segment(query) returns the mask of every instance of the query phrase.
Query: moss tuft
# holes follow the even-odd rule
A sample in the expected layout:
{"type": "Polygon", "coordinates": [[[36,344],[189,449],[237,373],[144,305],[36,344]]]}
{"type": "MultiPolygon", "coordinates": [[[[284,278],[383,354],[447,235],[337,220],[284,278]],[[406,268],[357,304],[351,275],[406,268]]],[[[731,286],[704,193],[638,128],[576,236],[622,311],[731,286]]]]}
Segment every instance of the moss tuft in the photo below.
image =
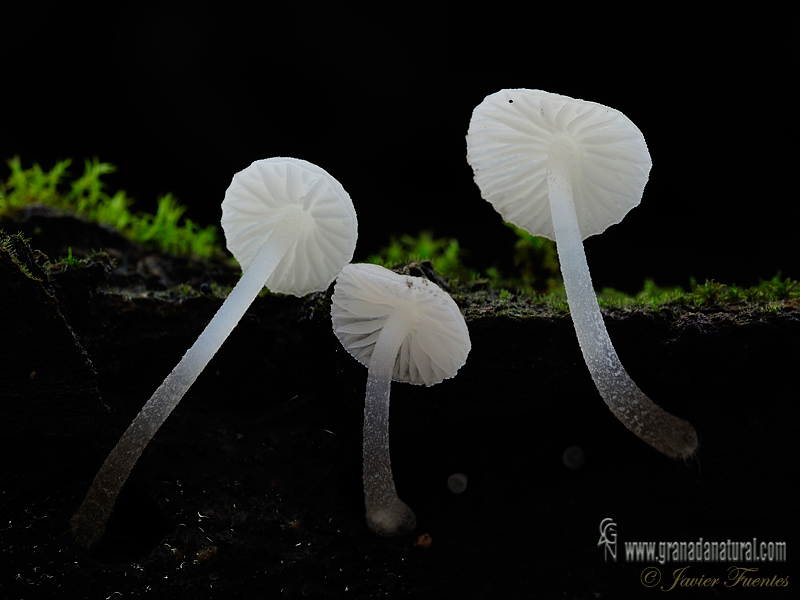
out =
{"type": "Polygon", "coordinates": [[[129,212],[134,202],[122,189],[110,195],[102,177],[117,170],[113,165],[94,159],[85,161],[83,175],[69,180],[70,160],[58,161],[51,170],[47,171],[37,164],[23,170],[19,157],[14,157],[7,162],[11,172],[6,181],[0,181],[0,218],[9,217],[27,206],[38,203],[62,210],[76,213],[92,221],[111,226],[130,239],[145,246],[172,254],[208,258],[222,254],[217,227],[211,226],[203,228],[184,215],[186,209],[170,194],[160,197],[155,215],[129,212]]]}

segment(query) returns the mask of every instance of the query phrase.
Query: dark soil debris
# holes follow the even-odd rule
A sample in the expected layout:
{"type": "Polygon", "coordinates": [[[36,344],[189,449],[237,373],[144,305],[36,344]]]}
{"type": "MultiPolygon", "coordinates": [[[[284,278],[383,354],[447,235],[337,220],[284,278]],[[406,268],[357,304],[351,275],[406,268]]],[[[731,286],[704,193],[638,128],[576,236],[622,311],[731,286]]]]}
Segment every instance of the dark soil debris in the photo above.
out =
{"type": "MultiPolygon", "coordinates": [[[[584,365],[569,318],[516,298],[511,309],[481,289],[457,297],[467,317],[474,350],[456,378],[430,388],[397,384],[392,387],[392,461],[399,494],[417,513],[419,529],[408,536],[386,539],[374,537],[364,524],[361,482],[361,428],[366,370],[342,350],[332,333],[328,312],[331,291],[300,299],[262,294],[145,451],[124,489],[102,543],[88,553],[73,545],[67,525],[105,456],[147,398],[185,352],[223,301],[214,290],[234,285],[239,273],[225,262],[207,264],[149,253],[78,223],[72,233],[62,219],[58,241],[86,260],[83,269],[53,267],[48,274],[31,248],[18,248],[34,277],[28,277],[8,255],[0,253],[2,348],[0,386],[0,424],[3,434],[0,486],[0,597],[7,598],[535,598],[643,598],[642,569],[655,563],[667,583],[680,563],[633,562],[624,558],[624,541],[753,540],[786,543],[791,552],[796,543],[798,406],[797,367],[800,362],[800,308],[790,302],[768,312],[737,306],[685,309],[605,311],[606,325],[624,366],[642,389],[667,410],[692,422],[700,437],[700,452],[686,463],[671,461],[642,443],[615,420],[598,395],[584,365]],[[619,560],[607,563],[598,544],[600,522],[608,516],[617,522],[619,560]],[[470,486],[461,494],[450,493],[446,479],[455,472],[467,475],[470,486]],[[584,466],[568,469],[562,458],[566,448],[580,447],[584,466]]],[[[795,575],[791,561],[753,564],[764,577],[795,575]]],[[[692,564],[689,571],[725,579],[730,563],[692,564]]],[[[790,598],[789,588],[760,588],[759,598],[790,598]]],[[[59,216],[34,215],[38,229],[45,232],[59,216]]],[[[714,597],[734,597],[738,592],[719,584],[714,597]]]]}

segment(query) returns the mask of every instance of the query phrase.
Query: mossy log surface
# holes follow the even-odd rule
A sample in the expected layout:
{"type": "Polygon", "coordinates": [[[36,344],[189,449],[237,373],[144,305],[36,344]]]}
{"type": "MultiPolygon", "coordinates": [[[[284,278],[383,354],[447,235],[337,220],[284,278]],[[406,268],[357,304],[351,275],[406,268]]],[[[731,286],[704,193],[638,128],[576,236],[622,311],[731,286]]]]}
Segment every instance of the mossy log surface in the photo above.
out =
{"type": "MultiPolygon", "coordinates": [[[[105,539],[88,554],[71,542],[67,524],[106,455],[148,397],[185,352],[223,301],[211,290],[236,283],[236,268],[148,254],[125,244],[75,266],[39,270],[31,280],[7,254],[0,254],[3,332],[0,420],[4,437],[0,489],[2,544],[0,596],[10,598],[131,596],[213,598],[520,598],[594,598],[642,594],[641,571],[655,561],[633,562],[624,558],[624,541],[736,541],[795,542],[797,509],[798,369],[800,362],[800,307],[795,300],[770,308],[738,305],[603,311],[610,337],[631,378],[661,407],[695,425],[701,443],[697,455],[685,463],[665,458],[626,430],[605,407],[584,365],[569,316],[521,299],[497,300],[488,289],[453,294],[466,316],[474,348],[458,376],[432,387],[393,384],[391,418],[392,464],[399,495],[416,511],[419,527],[413,535],[378,539],[365,527],[361,481],[361,432],[366,369],[344,352],[330,329],[330,290],[301,299],[264,294],[258,299],[141,457],[117,504],[105,539]],[[598,545],[600,521],[609,516],[617,523],[618,561],[606,562],[598,545]],[[579,446],[586,463],[569,469],[562,458],[567,447],[579,446]],[[469,482],[461,495],[448,491],[447,478],[464,472],[469,482]],[[32,353],[42,366],[29,367],[32,353]],[[28,391],[41,384],[47,393],[28,391]]],[[[667,585],[677,567],[725,581],[731,562],[705,564],[682,561],[658,565],[667,585]]],[[[759,576],[792,575],[792,559],[785,563],[736,562],[759,568],[759,576]]],[[[34,240],[31,245],[54,258],[66,250],[34,240]]],[[[759,597],[790,598],[786,588],[759,590],[759,597]]],[[[71,243],[76,257],[92,249],[71,243]]],[[[722,598],[733,594],[720,583],[715,589],[722,598]]]]}

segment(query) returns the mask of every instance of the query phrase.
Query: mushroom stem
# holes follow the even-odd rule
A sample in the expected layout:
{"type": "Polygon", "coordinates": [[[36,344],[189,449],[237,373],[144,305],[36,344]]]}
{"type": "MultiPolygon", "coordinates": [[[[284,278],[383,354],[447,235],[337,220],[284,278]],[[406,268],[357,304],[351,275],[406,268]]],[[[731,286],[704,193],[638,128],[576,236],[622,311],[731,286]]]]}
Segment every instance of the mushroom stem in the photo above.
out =
{"type": "Polygon", "coordinates": [[[397,535],[414,529],[416,522],[414,513],[397,495],[392,474],[389,446],[389,426],[390,388],[395,364],[400,346],[407,333],[410,322],[409,318],[402,309],[388,318],[374,347],[369,366],[365,404],[363,462],[363,476],[367,522],[371,530],[385,536],[397,535]]]}
{"type": "MultiPolygon", "coordinates": [[[[223,304],[195,342],[146,403],[104,462],[80,507],[71,520],[72,531],[77,543],[85,548],[93,545],[103,534],[116,498],[143,450],[240,320],[280,261],[296,240],[296,228],[278,226],[260,248],[255,257],[223,304]]],[[[283,220],[298,220],[298,215],[290,215],[283,220]]]]}
{"type": "Polygon", "coordinates": [[[656,449],[673,458],[685,458],[693,454],[697,446],[696,432],[690,424],[668,413],[656,405],[639,389],[626,372],[614,349],[604,324],[592,283],[574,203],[572,184],[577,162],[576,149],[568,138],[562,137],[554,141],[550,149],[547,167],[549,200],[560,264],[570,310],[579,343],[587,366],[601,396],[615,415],[627,428],[656,449]]]}

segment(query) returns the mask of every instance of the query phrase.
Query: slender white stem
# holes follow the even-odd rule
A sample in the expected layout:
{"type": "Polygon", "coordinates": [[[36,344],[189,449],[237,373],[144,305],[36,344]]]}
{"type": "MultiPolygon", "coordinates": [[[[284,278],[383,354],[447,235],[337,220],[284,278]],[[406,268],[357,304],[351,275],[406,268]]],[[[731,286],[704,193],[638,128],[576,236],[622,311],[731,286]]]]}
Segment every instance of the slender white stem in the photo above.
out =
{"type": "Polygon", "coordinates": [[[366,389],[363,449],[363,475],[367,521],[370,529],[381,535],[397,535],[414,529],[416,522],[415,515],[407,505],[398,498],[392,475],[389,446],[389,422],[390,390],[392,375],[399,348],[409,326],[408,316],[401,310],[389,317],[383,328],[372,352],[366,389]]]}
{"type": "Polygon", "coordinates": [[[263,287],[270,274],[295,241],[296,237],[277,227],[261,247],[252,262],[230,294],[196,341],[143,407],[104,462],[80,507],[71,520],[73,536],[79,544],[87,547],[95,543],[103,533],[117,496],[143,450],[220,347],[263,287]]]}
{"type": "Polygon", "coordinates": [[[576,151],[570,139],[560,138],[551,147],[548,162],[548,192],[560,264],[570,310],[579,343],[588,368],[599,392],[611,410],[626,427],[658,450],[674,458],[684,458],[693,454],[697,446],[696,432],[690,424],[668,413],[656,405],[639,389],[626,372],[613,347],[604,324],[592,284],[574,204],[572,183],[575,173],[576,151]]]}

